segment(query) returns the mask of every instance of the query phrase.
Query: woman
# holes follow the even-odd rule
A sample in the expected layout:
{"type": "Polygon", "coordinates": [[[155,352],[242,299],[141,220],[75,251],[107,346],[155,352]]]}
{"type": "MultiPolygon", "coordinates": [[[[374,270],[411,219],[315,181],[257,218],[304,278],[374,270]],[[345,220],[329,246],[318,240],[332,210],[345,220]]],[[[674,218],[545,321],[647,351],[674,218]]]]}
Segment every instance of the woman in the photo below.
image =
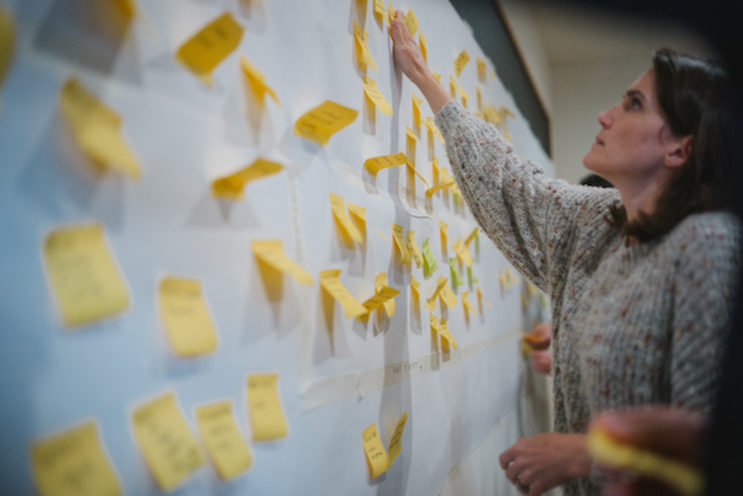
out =
{"type": "Polygon", "coordinates": [[[591,415],[610,409],[657,403],[708,412],[717,380],[721,345],[729,321],[728,309],[738,264],[738,226],[732,215],[723,212],[729,204],[736,184],[729,145],[733,143],[724,102],[727,77],[721,70],[707,63],[664,50],[655,53],[652,67],[629,88],[620,104],[599,115],[600,132],[583,161],[586,168],[614,184],[615,190],[580,187],[546,177],[537,165],[521,160],[497,130],[464,110],[433,78],[399,11],[392,26],[396,62],[413,83],[423,92],[445,137],[448,155],[458,184],[476,220],[513,265],[551,296],[555,398],[555,432],[521,440],[501,455],[500,462],[510,480],[525,494],[536,495],[563,483],[566,496],[599,494],[598,486],[591,480],[591,464],[585,448],[585,432],[591,415]]]}

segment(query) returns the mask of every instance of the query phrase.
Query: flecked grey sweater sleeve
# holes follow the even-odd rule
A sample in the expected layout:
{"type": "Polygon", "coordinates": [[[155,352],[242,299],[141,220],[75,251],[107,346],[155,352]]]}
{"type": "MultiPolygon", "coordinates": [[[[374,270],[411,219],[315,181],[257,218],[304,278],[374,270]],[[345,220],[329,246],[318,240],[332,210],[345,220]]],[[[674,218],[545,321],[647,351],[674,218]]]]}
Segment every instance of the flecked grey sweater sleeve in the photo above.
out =
{"type": "Polygon", "coordinates": [[[672,235],[678,237],[678,257],[675,261],[676,269],[673,284],[674,306],[671,369],[671,401],[674,406],[690,409],[698,409],[709,413],[718,382],[725,338],[730,325],[733,296],[739,263],[738,249],[740,236],[736,221],[729,215],[702,214],[687,218],[672,235]]]}
{"type": "Polygon", "coordinates": [[[514,265],[543,290],[549,293],[552,282],[565,279],[573,253],[578,245],[580,228],[592,223],[598,213],[603,212],[618,199],[616,192],[573,185],[547,177],[538,165],[521,159],[515,152],[512,144],[503,137],[495,127],[470,114],[457,101],[451,101],[436,114],[435,122],[444,135],[448,155],[456,181],[470,209],[483,230],[514,265]]]}

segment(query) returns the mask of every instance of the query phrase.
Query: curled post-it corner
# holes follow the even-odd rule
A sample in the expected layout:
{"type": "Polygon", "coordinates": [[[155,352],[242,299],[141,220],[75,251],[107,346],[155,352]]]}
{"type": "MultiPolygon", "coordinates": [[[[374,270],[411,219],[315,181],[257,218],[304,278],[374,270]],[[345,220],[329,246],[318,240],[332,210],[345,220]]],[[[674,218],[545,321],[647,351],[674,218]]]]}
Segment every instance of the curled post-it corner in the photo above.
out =
{"type": "Polygon", "coordinates": [[[405,153],[401,152],[393,155],[380,156],[367,159],[364,163],[364,167],[375,179],[379,171],[387,168],[394,167],[407,163],[408,159],[405,153]]]}
{"type": "Polygon", "coordinates": [[[252,242],[252,248],[255,256],[277,271],[288,274],[301,284],[308,285],[313,285],[313,278],[307,271],[293,261],[284,253],[281,240],[261,240],[252,242]]]}
{"type": "Polygon", "coordinates": [[[378,88],[375,81],[367,77],[363,77],[363,85],[365,96],[383,113],[391,116],[394,114],[391,106],[387,100],[378,88]]]}
{"type": "Polygon", "coordinates": [[[266,76],[245,57],[246,56],[240,55],[240,61],[241,67],[256,96],[259,101],[263,100],[267,93],[277,105],[281,106],[281,103],[277,93],[273,88],[266,83],[266,76]]]}
{"type": "Polygon", "coordinates": [[[341,305],[345,312],[346,318],[355,318],[365,314],[368,312],[367,308],[357,301],[339,279],[341,270],[325,270],[320,272],[320,282],[322,287],[326,291],[341,305]]]}
{"type": "Polygon", "coordinates": [[[230,175],[214,180],[211,187],[212,194],[216,197],[232,200],[240,200],[244,199],[244,189],[245,185],[255,180],[270,176],[279,173],[283,168],[282,164],[259,158],[249,166],[242,169],[230,175]]]}
{"type": "Polygon", "coordinates": [[[333,193],[329,193],[331,209],[336,220],[340,226],[345,236],[352,241],[359,243],[363,241],[362,235],[357,226],[353,223],[346,210],[345,200],[341,197],[333,193]]]}

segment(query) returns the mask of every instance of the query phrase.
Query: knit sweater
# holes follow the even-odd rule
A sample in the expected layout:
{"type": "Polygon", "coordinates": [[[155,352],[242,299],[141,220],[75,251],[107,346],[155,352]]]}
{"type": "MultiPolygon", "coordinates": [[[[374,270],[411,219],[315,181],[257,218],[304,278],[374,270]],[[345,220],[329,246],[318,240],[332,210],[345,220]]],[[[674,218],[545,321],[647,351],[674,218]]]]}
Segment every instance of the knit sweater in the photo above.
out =
{"type": "MultiPolygon", "coordinates": [[[[708,411],[712,404],[724,338],[730,321],[729,312],[739,264],[738,245],[740,232],[734,216],[724,213],[703,213],[688,216],[670,233],[655,240],[627,247],[618,229],[605,222],[610,206],[622,201],[617,190],[574,185],[547,177],[539,166],[516,156],[513,146],[495,128],[467,112],[460,104],[451,100],[436,116],[435,122],[444,135],[448,156],[458,185],[481,228],[519,271],[550,296],[552,309],[552,335],[555,406],[554,431],[562,433],[585,433],[591,416],[604,410],[650,404],[668,404],[682,408],[708,411]]],[[[563,486],[565,495],[599,495],[599,487],[588,479],[578,479],[563,486]]]]}

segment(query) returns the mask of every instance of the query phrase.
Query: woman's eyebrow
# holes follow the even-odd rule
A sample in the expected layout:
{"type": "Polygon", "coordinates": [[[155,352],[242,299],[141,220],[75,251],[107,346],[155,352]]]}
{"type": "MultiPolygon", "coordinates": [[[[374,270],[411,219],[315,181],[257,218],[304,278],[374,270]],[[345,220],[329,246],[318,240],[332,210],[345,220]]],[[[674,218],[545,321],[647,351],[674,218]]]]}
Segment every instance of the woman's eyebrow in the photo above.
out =
{"type": "Polygon", "coordinates": [[[626,97],[631,97],[636,96],[643,100],[645,100],[643,93],[638,90],[634,90],[630,89],[625,94],[626,97]]]}

